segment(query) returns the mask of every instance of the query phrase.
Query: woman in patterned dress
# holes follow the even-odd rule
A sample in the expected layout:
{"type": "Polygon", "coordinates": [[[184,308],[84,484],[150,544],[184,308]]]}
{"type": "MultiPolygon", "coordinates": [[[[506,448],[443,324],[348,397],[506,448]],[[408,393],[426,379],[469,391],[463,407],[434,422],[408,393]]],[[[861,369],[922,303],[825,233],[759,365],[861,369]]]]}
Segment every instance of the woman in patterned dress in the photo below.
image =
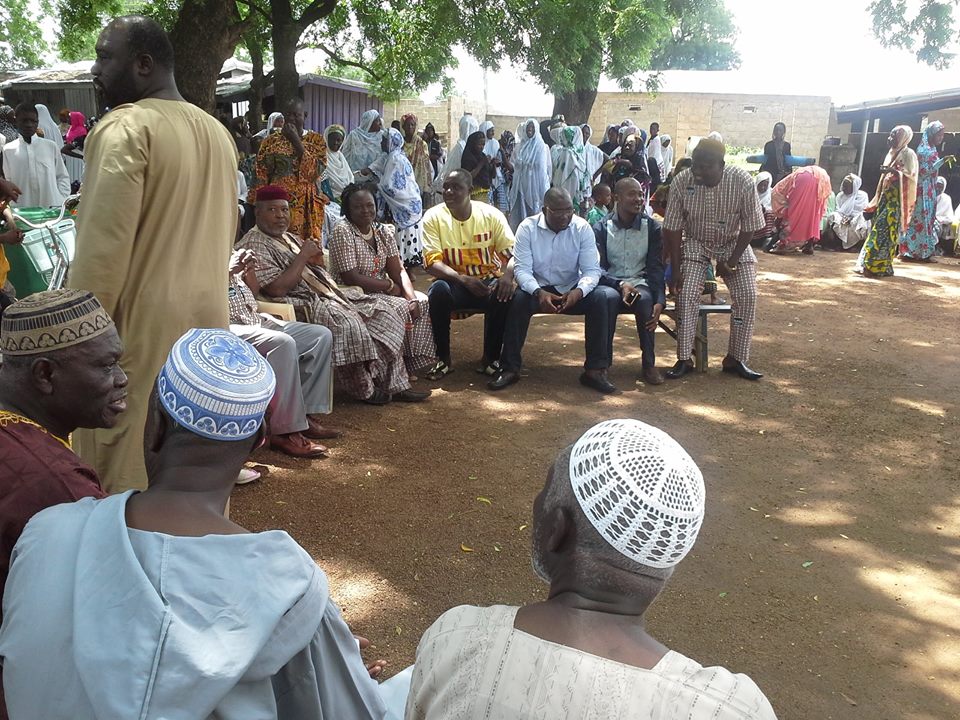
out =
{"type": "Polygon", "coordinates": [[[267,136],[260,146],[255,164],[255,181],[249,190],[248,201],[254,204],[258,188],[265,186],[281,186],[289,193],[290,231],[301,238],[321,242],[323,236],[324,198],[318,187],[318,181],[326,167],[327,148],[322,135],[313,131],[304,131],[305,112],[302,100],[296,99],[286,104],[282,129],[267,136]]]}
{"type": "Polygon", "coordinates": [[[902,260],[932,262],[939,240],[935,225],[936,207],[936,181],[940,167],[946,162],[953,160],[952,155],[939,160],[937,147],[943,144],[944,136],[944,125],[939,121],[931,121],[925,130],[920,144],[916,152],[919,165],[919,181],[915,207],[906,230],[901,234],[899,251],[902,260]]]}
{"type": "Polygon", "coordinates": [[[875,212],[870,231],[858,257],[855,271],[867,277],[893,276],[893,261],[901,234],[906,228],[915,203],[918,166],[917,156],[908,146],[914,132],[909,126],[899,125],[892,130],[888,138],[890,148],[881,167],[881,176],[875,196],[864,212],[875,212]]]}
{"type": "Polygon", "coordinates": [[[378,201],[382,217],[385,217],[385,210],[389,210],[390,217],[397,230],[396,241],[405,267],[410,268],[423,265],[422,219],[423,215],[423,205],[420,188],[415,178],[414,169],[403,151],[403,135],[391,127],[384,135],[382,142],[383,155],[369,167],[371,172],[379,178],[378,201]]]}
{"type": "Polygon", "coordinates": [[[403,319],[406,330],[405,344],[402,351],[408,372],[413,373],[436,364],[436,355],[427,296],[415,291],[408,275],[402,266],[392,227],[376,221],[376,203],[370,186],[353,184],[347,187],[342,194],[343,219],[335,227],[329,248],[331,273],[339,284],[359,287],[366,293],[388,302],[403,319]]]}

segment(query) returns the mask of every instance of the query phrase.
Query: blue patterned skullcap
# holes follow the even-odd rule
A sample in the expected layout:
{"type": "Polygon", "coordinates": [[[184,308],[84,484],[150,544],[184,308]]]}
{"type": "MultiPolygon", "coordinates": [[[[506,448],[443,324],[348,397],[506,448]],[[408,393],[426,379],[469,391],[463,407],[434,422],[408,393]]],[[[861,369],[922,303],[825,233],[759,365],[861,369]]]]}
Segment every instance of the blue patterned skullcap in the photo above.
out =
{"type": "Polygon", "coordinates": [[[272,369],[250,344],[223,329],[191,329],[176,342],[158,376],[157,389],[162,406],[175,422],[191,432],[212,440],[242,440],[255,434],[263,421],[265,411],[274,394],[275,378],[272,369]]]}

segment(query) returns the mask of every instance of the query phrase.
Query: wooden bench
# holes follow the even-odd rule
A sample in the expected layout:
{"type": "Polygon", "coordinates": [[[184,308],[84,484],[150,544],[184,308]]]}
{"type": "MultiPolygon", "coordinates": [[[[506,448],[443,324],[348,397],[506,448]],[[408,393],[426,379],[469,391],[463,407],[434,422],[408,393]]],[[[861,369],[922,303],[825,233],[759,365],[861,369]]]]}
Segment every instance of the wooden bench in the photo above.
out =
{"type": "MultiPolygon", "coordinates": [[[[732,310],[730,305],[704,304],[700,305],[694,340],[694,352],[696,369],[701,372],[706,372],[708,368],[709,357],[708,334],[708,316],[712,314],[731,314],[732,310]]],[[[675,306],[666,308],[661,314],[658,325],[662,329],[676,341],[677,337],[677,311],[675,306]],[[665,322],[665,317],[672,321],[672,327],[665,322]]],[[[481,312],[470,310],[453,310],[451,314],[451,319],[456,320],[464,319],[481,312]]],[[[633,316],[633,312],[627,308],[622,307],[618,315],[628,315],[633,316]]],[[[535,317],[544,313],[535,313],[535,317]]]]}

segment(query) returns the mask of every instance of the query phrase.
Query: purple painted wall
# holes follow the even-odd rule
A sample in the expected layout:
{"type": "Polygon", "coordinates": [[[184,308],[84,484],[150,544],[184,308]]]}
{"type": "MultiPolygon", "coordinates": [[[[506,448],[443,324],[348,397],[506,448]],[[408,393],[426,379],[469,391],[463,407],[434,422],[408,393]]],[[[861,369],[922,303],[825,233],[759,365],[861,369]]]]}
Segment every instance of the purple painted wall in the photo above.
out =
{"type": "Polygon", "coordinates": [[[358,125],[362,114],[369,109],[375,109],[382,113],[383,109],[382,101],[369,95],[365,90],[326,79],[305,76],[301,79],[305,104],[308,115],[305,123],[308,128],[322,133],[325,128],[331,124],[342,124],[349,131],[358,125]]]}

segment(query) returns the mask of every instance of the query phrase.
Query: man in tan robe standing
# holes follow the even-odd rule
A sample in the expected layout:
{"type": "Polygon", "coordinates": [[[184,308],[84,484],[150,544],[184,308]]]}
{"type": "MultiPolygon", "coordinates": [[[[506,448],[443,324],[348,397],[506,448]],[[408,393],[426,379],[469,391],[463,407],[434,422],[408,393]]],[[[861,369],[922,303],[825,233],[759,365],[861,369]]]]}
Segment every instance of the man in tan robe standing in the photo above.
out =
{"type": "Polygon", "coordinates": [[[129,378],[127,411],[113,429],[77,431],[73,447],[84,460],[94,466],[108,492],[146,488],[142,436],[152,384],[173,343],[189,328],[228,327],[227,277],[223,270],[228,264],[236,223],[236,150],[228,131],[214,118],[182,98],[175,84],[173,50],[165,31],[151,19],[127,15],[113,20],[98,37],[92,82],[110,110],[86,141],[86,172],[78,221],[75,259],[69,274],[69,286],[94,292],[115,322],[124,346],[124,368],[129,378]]]}

